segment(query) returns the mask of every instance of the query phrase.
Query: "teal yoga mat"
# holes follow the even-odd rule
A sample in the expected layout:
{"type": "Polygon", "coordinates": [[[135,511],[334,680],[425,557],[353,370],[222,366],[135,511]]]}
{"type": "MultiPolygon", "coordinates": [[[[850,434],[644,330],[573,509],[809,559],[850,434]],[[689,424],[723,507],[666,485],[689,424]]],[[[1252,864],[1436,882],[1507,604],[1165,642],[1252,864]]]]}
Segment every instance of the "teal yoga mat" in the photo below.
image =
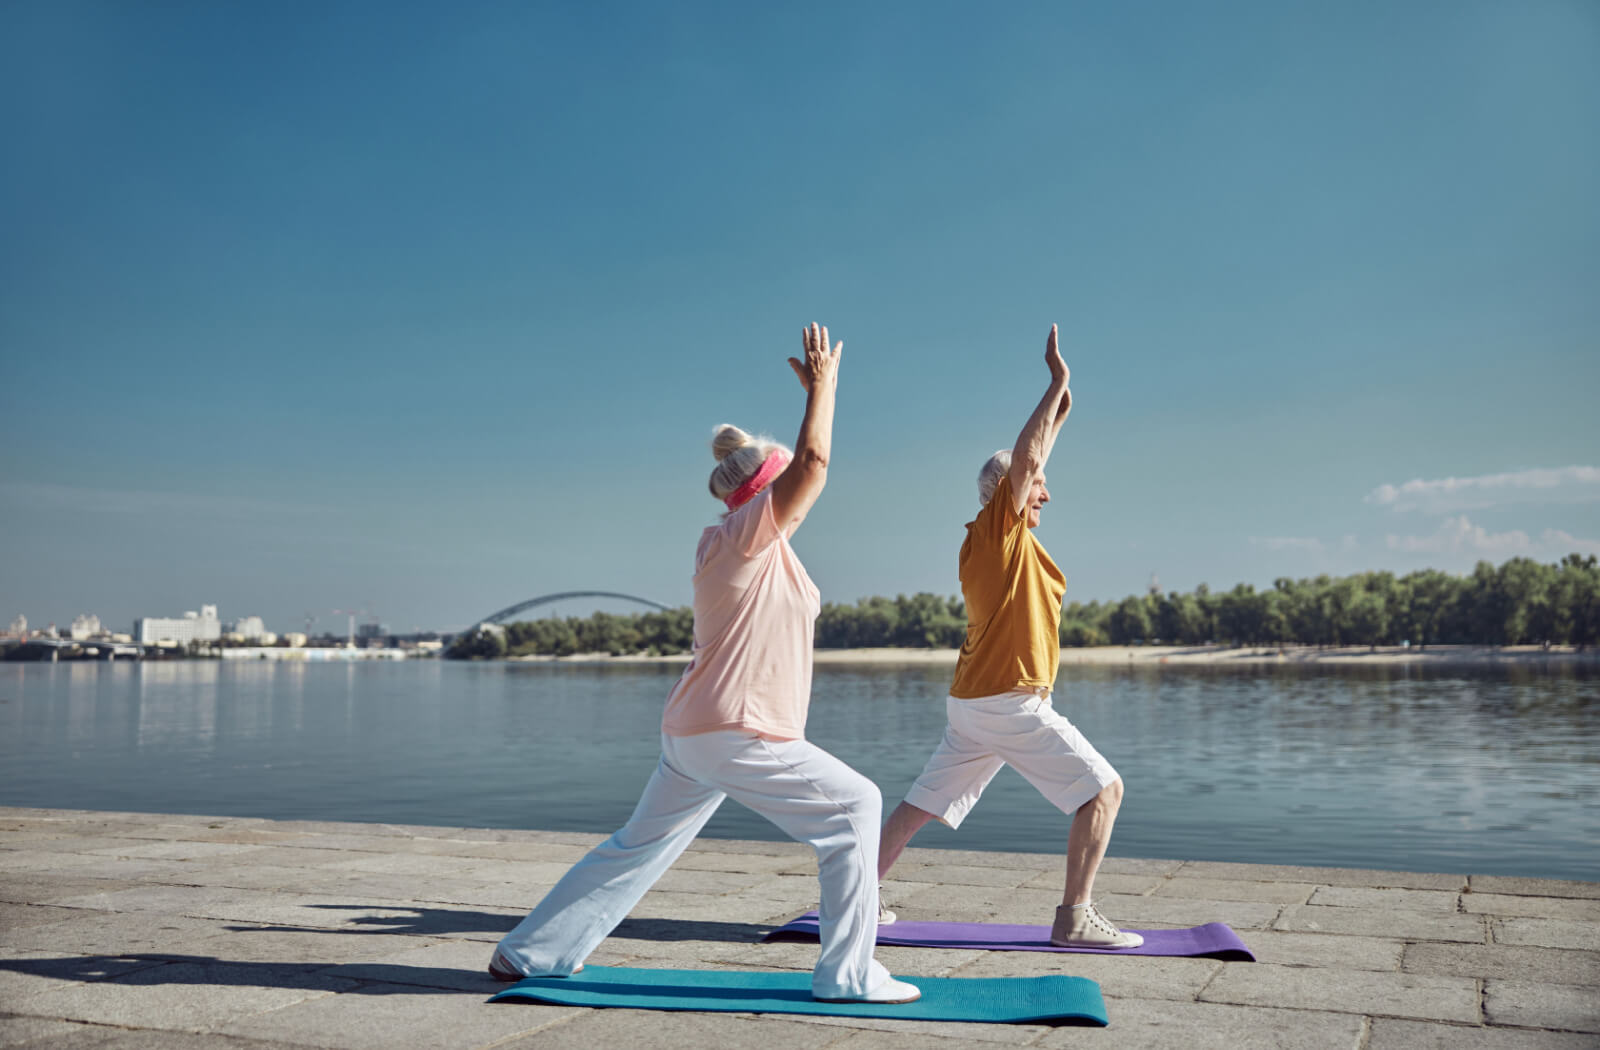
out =
{"type": "Polygon", "coordinates": [[[531,977],[495,995],[491,1001],[521,999],[572,1006],[719,1012],[808,1014],[917,1020],[1004,1023],[1074,1022],[1105,1026],[1108,1019],[1098,983],[1086,978],[1056,975],[1032,977],[974,978],[904,977],[923,991],[921,1000],[906,1004],[825,1003],[812,999],[809,973],[650,969],[590,965],[571,977],[531,977]]]}

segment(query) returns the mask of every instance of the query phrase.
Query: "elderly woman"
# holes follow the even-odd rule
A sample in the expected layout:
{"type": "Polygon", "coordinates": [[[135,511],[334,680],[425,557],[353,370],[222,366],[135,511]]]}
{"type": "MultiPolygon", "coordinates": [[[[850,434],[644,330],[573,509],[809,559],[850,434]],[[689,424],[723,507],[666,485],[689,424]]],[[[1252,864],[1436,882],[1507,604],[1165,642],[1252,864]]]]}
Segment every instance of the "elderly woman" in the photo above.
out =
{"type": "Polygon", "coordinates": [[[662,757],[628,823],[576,864],[497,948],[488,970],[499,979],[572,974],[691,842],[725,797],[732,797],[815,850],[819,863],[821,951],[812,979],[813,996],[827,1001],[909,1002],[921,997],[915,986],[896,980],[872,957],[879,909],[875,873],[881,796],[869,780],[804,738],[811,679],[813,627],[820,595],[788,542],[825,486],[841,345],[829,349],[827,329],[813,324],[803,334],[804,360],[788,359],[808,397],[795,454],[727,424],[715,434],[710,491],[729,508],[720,524],[703,530],[694,560],[694,656],[667,698],[662,727],[662,757]]]}
{"type": "MultiPolygon", "coordinates": [[[[948,727],[941,742],[883,831],[879,867],[881,880],[914,834],[932,818],[957,828],[1001,766],[1009,762],[1050,801],[1071,817],[1063,904],[1056,911],[1051,938],[1056,945],[1108,949],[1137,947],[1144,942],[1138,934],[1123,932],[1099,914],[1091,899],[1094,879],[1103,858],[1124,790],[1118,773],[1050,703],[1059,661],[1059,627],[1065,578],[1031,531],[1039,525],[1042,506],[1050,500],[1043,472],[1055,439],[1071,408],[1069,372],[1059,352],[1057,330],[1052,326],[1045,355],[1051,378],[1048,389],[1023,428],[1013,449],[994,453],[977,478],[982,510],[970,524],[959,557],[959,572],[969,623],[947,702],[948,727]]],[[[880,922],[894,922],[894,913],[880,910],[880,922]]]]}

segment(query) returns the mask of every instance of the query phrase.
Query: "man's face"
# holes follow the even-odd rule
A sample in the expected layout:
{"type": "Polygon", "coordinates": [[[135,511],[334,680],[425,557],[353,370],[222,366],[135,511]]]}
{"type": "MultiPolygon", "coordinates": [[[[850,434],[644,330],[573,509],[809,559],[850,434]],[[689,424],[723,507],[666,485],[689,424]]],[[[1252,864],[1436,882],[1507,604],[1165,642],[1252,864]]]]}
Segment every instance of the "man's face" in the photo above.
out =
{"type": "Polygon", "coordinates": [[[1031,529],[1037,527],[1040,522],[1040,516],[1043,505],[1051,500],[1045,478],[1042,475],[1033,481],[1030,487],[1027,503],[1025,510],[1027,526],[1031,529]]]}

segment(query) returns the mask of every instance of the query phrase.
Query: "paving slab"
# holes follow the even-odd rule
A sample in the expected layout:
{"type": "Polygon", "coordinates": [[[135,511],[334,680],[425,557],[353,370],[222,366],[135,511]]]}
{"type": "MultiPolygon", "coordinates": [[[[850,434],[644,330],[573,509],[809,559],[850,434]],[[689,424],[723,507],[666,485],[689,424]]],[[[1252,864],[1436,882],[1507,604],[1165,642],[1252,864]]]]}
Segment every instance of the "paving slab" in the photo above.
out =
{"type": "Polygon", "coordinates": [[[1246,942],[1258,961],[1269,964],[1337,969],[1369,970],[1385,972],[1401,969],[1402,956],[1408,945],[1403,940],[1349,935],[1335,936],[1320,934],[1257,930],[1249,932],[1246,942]]]}
{"type": "Polygon", "coordinates": [[[1495,943],[1593,951],[1600,951],[1600,923],[1552,919],[1526,918],[1496,919],[1493,924],[1493,939],[1495,943]]]}
{"type": "Polygon", "coordinates": [[[1406,945],[1401,968],[1408,972],[1595,986],[1600,984],[1600,952],[1591,952],[1497,944],[1485,945],[1415,943],[1406,945]]]}
{"type": "Polygon", "coordinates": [[[1475,875],[1470,877],[1470,888],[1473,893],[1489,893],[1566,898],[1600,899],[1600,882],[1545,879],[1508,876],[1493,876],[1475,875]]]}
{"type": "Polygon", "coordinates": [[[58,908],[68,913],[69,918],[50,924],[9,931],[6,938],[13,947],[37,950],[52,950],[86,955],[189,954],[199,946],[227,932],[227,925],[219,920],[190,918],[186,916],[149,912],[121,913],[58,908]]]}
{"type": "MultiPolygon", "coordinates": [[[[900,874],[915,881],[955,886],[975,886],[1016,888],[1027,884],[1044,873],[1032,868],[987,867],[980,865],[948,864],[921,864],[900,874]]],[[[1065,876],[1058,876],[1057,883],[1061,882],[1065,876]]]]}
{"type": "Polygon", "coordinates": [[[924,883],[922,888],[908,894],[898,893],[894,896],[895,910],[907,918],[951,918],[976,914],[983,920],[1001,923],[1048,924],[1061,900],[1061,890],[979,886],[950,886],[924,883]]]}
{"type": "Polygon", "coordinates": [[[34,904],[54,904],[62,900],[97,893],[107,893],[137,887],[145,883],[126,879],[103,879],[44,872],[0,874],[0,901],[11,903],[34,904]]]}
{"type": "Polygon", "coordinates": [[[1456,892],[1397,888],[1378,888],[1339,886],[1320,886],[1314,891],[1308,903],[1320,907],[1341,907],[1424,913],[1456,914],[1459,910],[1458,903],[1461,895],[1456,892]]]}
{"type": "Polygon", "coordinates": [[[1380,1018],[1373,1021],[1366,1050],[1594,1050],[1596,1043],[1591,1035],[1535,1030],[1458,1026],[1380,1018]]]}
{"type": "MultiPolygon", "coordinates": [[[[82,956],[52,951],[8,951],[0,961],[0,1007],[9,1013],[38,1014],[28,1007],[36,998],[62,990],[160,965],[163,960],[141,957],[82,956]]],[[[46,1012],[46,1016],[64,1016],[46,1012]]]]}
{"type": "Polygon", "coordinates": [[[182,862],[54,851],[9,850],[0,853],[0,872],[14,875],[28,873],[67,874],[82,878],[96,878],[133,881],[182,870],[182,862]]]}
{"type": "MultiPolygon", "coordinates": [[[[1162,999],[1107,997],[1107,1009],[1113,1025],[1105,1033],[1118,1050],[1358,1050],[1364,1022],[1360,1016],[1308,1010],[1281,1009],[1162,999]]],[[[1047,1048],[1078,1048],[1090,1043],[1082,1029],[1062,1028],[1047,1033],[1036,1045],[1047,1048]]]]}
{"type": "Polygon", "coordinates": [[[1600,899],[1560,898],[1484,893],[1471,893],[1460,896],[1463,909],[1466,913],[1513,917],[1530,917],[1600,923],[1600,899]]]}
{"type": "Polygon", "coordinates": [[[30,1044],[37,1046],[83,1047],[97,1034],[94,1026],[46,1018],[0,1015],[0,1048],[12,1048],[30,1044]]]}
{"type": "Polygon", "coordinates": [[[424,855],[433,855],[486,860],[520,861],[559,864],[569,866],[580,860],[589,851],[586,847],[553,843],[525,842],[485,842],[448,839],[420,839],[413,842],[412,852],[424,855]]]}
{"type": "Polygon", "coordinates": [[[1422,889],[1460,892],[1467,887],[1467,875],[1386,871],[1361,869],[1268,865],[1207,861],[1189,861],[1182,865],[1179,874],[1214,878],[1309,883],[1318,885],[1381,888],[1422,889]]]}
{"type": "Polygon", "coordinates": [[[1272,928],[1284,906],[1268,901],[1212,900],[1197,898],[1105,894],[1097,896],[1096,907],[1116,924],[1144,929],[1151,924],[1186,927],[1221,921],[1240,931],[1272,928]]]}
{"type": "Polygon", "coordinates": [[[951,976],[963,978],[1030,976],[1057,974],[1087,977],[1100,983],[1103,995],[1134,998],[1194,1000],[1225,964],[1213,959],[1138,957],[1059,953],[989,952],[977,960],[954,971],[951,976]]]}
{"type": "Polygon", "coordinates": [[[1484,1014],[1486,1022],[1496,1025],[1545,1028],[1588,1033],[1600,1033],[1600,995],[1593,986],[1554,984],[1529,981],[1491,979],[1484,982],[1484,1014]]]}
{"type": "Polygon", "coordinates": [[[33,995],[13,1008],[30,1014],[103,1024],[204,1032],[225,1023],[304,1000],[327,997],[356,989],[357,983],[319,975],[307,967],[269,964],[216,963],[208,962],[165,962],[86,984],[78,984],[33,995]]]}
{"type": "Polygon", "coordinates": [[[1286,905],[1273,928],[1282,931],[1386,937],[1418,941],[1449,941],[1465,943],[1487,943],[1487,927],[1484,918],[1476,916],[1405,912],[1379,909],[1315,906],[1317,905],[1286,905]]]}
{"type": "Polygon", "coordinates": [[[45,905],[6,903],[0,901],[0,946],[9,946],[22,943],[11,936],[31,927],[56,924],[83,915],[81,909],[63,908],[45,905]]]}
{"type": "Polygon", "coordinates": [[[83,851],[92,856],[105,856],[130,859],[162,859],[182,861],[200,860],[251,852],[255,846],[230,842],[150,840],[138,842],[134,845],[115,845],[83,851]]]}
{"type": "MultiPolygon", "coordinates": [[[[1220,901],[1257,901],[1284,904],[1305,904],[1320,887],[1306,883],[1278,882],[1264,882],[1179,876],[1160,880],[1153,889],[1153,896],[1220,901]]],[[[1108,892],[1120,892],[1113,886],[1106,886],[1108,892]]],[[[1096,888],[1100,887],[1103,880],[1097,877],[1096,888]]]]}
{"type": "MultiPolygon", "coordinates": [[[[820,1026],[834,1031],[837,1039],[855,1038],[850,1030],[892,1034],[914,1038],[958,1041],[965,1045],[1002,1046],[1024,1046],[1034,1044],[1042,1035],[1051,1030],[1049,1026],[1035,1025],[988,1024],[960,1022],[899,1021],[890,1019],[858,1018],[818,1015],[794,1015],[788,1019],[794,1022],[820,1026]]],[[[1075,1026],[1074,1031],[1086,1034],[1091,1029],[1075,1026]]],[[[1104,1029],[1094,1029],[1095,1034],[1104,1034],[1104,1029]]]]}
{"type": "MultiPolygon", "coordinates": [[[[1094,888],[1096,894],[1109,893],[1128,895],[1149,895],[1170,881],[1162,876],[1152,875],[1108,873],[1102,870],[1096,877],[1094,888]]],[[[1023,888],[1051,890],[1059,894],[1064,890],[1065,876],[1062,870],[1053,869],[1036,874],[1023,884],[1023,888]]]]}
{"type": "Polygon", "coordinates": [[[828,1044],[829,1050],[961,1050],[972,1045],[971,1041],[964,1038],[940,1037],[923,1034],[864,1030],[855,1030],[828,1044]]]}
{"type": "Polygon", "coordinates": [[[304,1045],[225,1036],[215,1033],[193,1033],[156,1029],[119,1029],[106,1026],[88,1028],[69,1043],[75,1050],[312,1050],[304,1045]]]}
{"type": "MultiPolygon", "coordinates": [[[[541,1050],[594,1050],[611,1047],[648,1047],[652,1050],[704,1050],[708,1046],[706,1028],[701,1016],[686,1013],[617,1009],[583,1011],[581,1016],[555,1021],[532,1037],[515,1039],[503,1045],[508,1050],[537,1047],[541,1050]]],[[[719,1025],[714,1044],[720,1050],[808,1050],[835,1045],[840,1033],[824,1027],[750,1014],[727,1014],[719,1025]]],[[[495,1004],[495,1009],[524,1009],[524,1004],[495,1004]]]]}
{"type": "Polygon", "coordinates": [[[1401,973],[1377,973],[1369,971],[1316,969],[1244,963],[1223,963],[1222,970],[1198,997],[1204,1001],[1280,1007],[1428,1020],[1479,1023],[1478,983],[1472,979],[1401,973]]]}
{"type": "Polygon", "coordinates": [[[579,1008],[486,1004],[481,996],[439,992],[405,984],[361,984],[358,994],[332,995],[241,1018],[211,1028],[220,1033],[342,1050],[450,1050],[500,1044],[512,1037],[532,1033],[582,1012],[579,1008]]]}

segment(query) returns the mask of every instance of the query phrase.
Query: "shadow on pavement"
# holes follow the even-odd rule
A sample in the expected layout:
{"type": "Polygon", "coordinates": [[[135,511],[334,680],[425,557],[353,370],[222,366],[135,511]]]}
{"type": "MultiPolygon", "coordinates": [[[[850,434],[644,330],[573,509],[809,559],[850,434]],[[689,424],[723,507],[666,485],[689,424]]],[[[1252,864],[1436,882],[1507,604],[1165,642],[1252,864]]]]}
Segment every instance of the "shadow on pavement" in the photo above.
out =
{"type": "MultiPolygon", "coordinates": [[[[282,925],[266,926],[226,926],[230,932],[258,932],[262,931],[335,934],[350,933],[386,933],[434,936],[473,933],[506,933],[521,921],[521,917],[477,911],[440,908],[415,908],[400,906],[375,908],[371,905],[341,905],[313,904],[306,907],[332,911],[369,912],[380,911],[393,914],[356,914],[344,920],[345,928],[310,927],[282,925]]],[[[611,934],[612,938],[663,942],[667,941],[758,942],[773,927],[761,924],[651,918],[626,918],[611,934]]]]}
{"type": "Polygon", "coordinates": [[[374,963],[335,964],[231,961],[208,956],[138,953],[129,955],[0,959],[0,970],[60,980],[115,984],[124,987],[176,985],[307,988],[353,994],[396,995],[395,985],[404,985],[406,992],[494,994],[506,986],[481,971],[374,963]]]}

